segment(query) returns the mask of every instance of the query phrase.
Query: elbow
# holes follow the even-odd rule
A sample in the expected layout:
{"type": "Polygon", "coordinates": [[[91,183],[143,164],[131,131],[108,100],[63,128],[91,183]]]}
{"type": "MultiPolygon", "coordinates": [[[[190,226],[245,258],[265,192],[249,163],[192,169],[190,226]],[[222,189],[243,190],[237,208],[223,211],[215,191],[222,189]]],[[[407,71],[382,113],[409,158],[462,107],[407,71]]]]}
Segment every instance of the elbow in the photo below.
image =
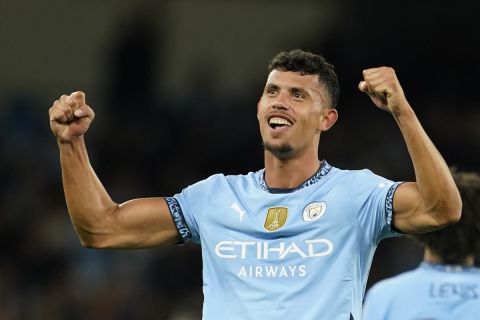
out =
{"type": "Polygon", "coordinates": [[[103,247],[96,237],[92,235],[87,235],[83,233],[79,232],[77,232],[80,242],[81,246],[85,248],[92,249],[100,249],[103,247]]]}
{"type": "Polygon", "coordinates": [[[443,227],[457,223],[460,220],[461,216],[461,205],[459,209],[452,209],[445,213],[444,216],[442,223],[440,227],[443,227]]]}
{"type": "Polygon", "coordinates": [[[452,224],[457,223],[460,219],[461,218],[463,205],[461,197],[459,192],[457,191],[456,195],[449,202],[449,215],[448,213],[449,219],[449,223],[452,224]]]}
{"type": "Polygon", "coordinates": [[[435,210],[438,224],[436,227],[440,228],[457,223],[460,220],[462,212],[462,202],[460,197],[454,199],[450,199],[447,201],[443,201],[443,203],[435,210]]]}
{"type": "Polygon", "coordinates": [[[107,244],[108,243],[99,237],[89,236],[87,237],[83,236],[79,236],[80,243],[82,247],[90,249],[107,249],[111,248],[111,246],[107,244]]]}
{"type": "Polygon", "coordinates": [[[96,232],[77,226],[75,226],[75,229],[82,247],[92,249],[102,249],[109,248],[109,247],[106,242],[107,237],[103,234],[96,232]]]}
{"type": "Polygon", "coordinates": [[[113,223],[111,220],[113,210],[109,211],[105,210],[94,216],[101,218],[93,219],[87,219],[83,218],[87,214],[82,214],[70,215],[78,218],[72,219],[73,225],[80,241],[82,247],[94,249],[101,249],[110,248],[109,240],[112,234],[112,228],[108,227],[113,223]]]}
{"type": "Polygon", "coordinates": [[[88,239],[82,238],[84,237],[79,237],[80,243],[82,247],[92,249],[97,249],[97,248],[93,242],[88,239]]]}

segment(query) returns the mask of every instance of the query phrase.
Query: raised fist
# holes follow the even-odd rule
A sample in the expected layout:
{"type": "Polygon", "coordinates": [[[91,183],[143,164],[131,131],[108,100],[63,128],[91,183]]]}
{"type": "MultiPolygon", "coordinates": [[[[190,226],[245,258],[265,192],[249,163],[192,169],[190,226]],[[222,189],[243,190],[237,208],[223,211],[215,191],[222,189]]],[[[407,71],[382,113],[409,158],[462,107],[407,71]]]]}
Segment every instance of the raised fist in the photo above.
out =
{"type": "Polygon", "coordinates": [[[369,95],[376,106],[384,110],[395,114],[409,107],[409,105],[405,97],[404,93],[393,68],[387,67],[381,67],[377,68],[372,68],[363,70],[363,76],[364,80],[359,83],[358,88],[363,92],[369,95]]]}
{"type": "Polygon", "coordinates": [[[95,116],[94,112],[85,102],[85,93],[78,91],[68,95],[63,95],[53,103],[53,106],[49,109],[50,125],[53,134],[61,141],[70,141],[83,135],[88,129],[95,116]]]}

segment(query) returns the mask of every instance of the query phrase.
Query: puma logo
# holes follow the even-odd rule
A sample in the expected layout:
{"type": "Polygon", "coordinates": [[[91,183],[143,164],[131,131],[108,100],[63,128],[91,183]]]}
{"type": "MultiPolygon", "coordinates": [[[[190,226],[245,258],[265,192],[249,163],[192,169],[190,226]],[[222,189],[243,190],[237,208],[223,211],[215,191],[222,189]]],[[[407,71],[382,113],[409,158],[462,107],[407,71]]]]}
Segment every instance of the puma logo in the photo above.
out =
{"type": "Polygon", "coordinates": [[[240,218],[240,222],[243,222],[244,215],[246,212],[235,202],[231,204],[230,208],[237,212],[238,213],[240,218]]]}

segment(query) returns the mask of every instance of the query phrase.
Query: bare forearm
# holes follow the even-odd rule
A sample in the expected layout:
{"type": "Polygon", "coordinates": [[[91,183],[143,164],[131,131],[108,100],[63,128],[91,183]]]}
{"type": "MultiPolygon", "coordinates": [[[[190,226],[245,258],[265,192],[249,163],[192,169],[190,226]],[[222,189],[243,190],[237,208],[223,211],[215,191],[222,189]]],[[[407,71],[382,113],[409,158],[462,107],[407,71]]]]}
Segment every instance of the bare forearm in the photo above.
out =
{"type": "Polygon", "coordinates": [[[394,199],[394,222],[396,227],[403,232],[423,232],[443,226],[456,221],[460,218],[461,206],[460,196],[446,163],[422,127],[406,98],[394,70],[390,67],[380,67],[363,70],[364,81],[359,82],[359,89],[370,96],[371,100],[378,108],[387,111],[393,115],[401,131],[414,166],[416,178],[416,183],[405,183],[397,189],[394,199]]]}
{"type": "Polygon", "coordinates": [[[99,227],[108,214],[114,210],[118,205],[112,200],[99,180],[90,164],[84,141],[83,136],[68,142],[58,142],[60,153],[60,158],[62,170],[62,177],[66,201],[71,219],[75,227],[81,238],[93,232],[95,228],[99,227]]]}
{"type": "Polygon", "coordinates": [[[86,104],[84,92],[78,91],[68,95],[63,95],[55,101],[49,110],[50,124],[53,134],[57,139],[60,152],[60,157],[64,190],[69,213],[72,221],[81,241],[84,246],[96,248],[144,248],[167,244],[174,244],[178,239],[178,233],[168,207],[164,198],[160,197],[135,199],[119,205],[112,200],[96,175],[90,163],[84,141],[84,136],[95,116],[93,109],[86,104]]]}
{"type": "Polygon", "coordinates": [[[409,106],[404,111],[393,114],[403,136],[414,167],[417,186],[421,196],[424,209],[430,212],[443,212],[447,213],[456,212],[461,205],[460,196],[448,167],[445,161],[424,130],[414,112],[409,106]]]}

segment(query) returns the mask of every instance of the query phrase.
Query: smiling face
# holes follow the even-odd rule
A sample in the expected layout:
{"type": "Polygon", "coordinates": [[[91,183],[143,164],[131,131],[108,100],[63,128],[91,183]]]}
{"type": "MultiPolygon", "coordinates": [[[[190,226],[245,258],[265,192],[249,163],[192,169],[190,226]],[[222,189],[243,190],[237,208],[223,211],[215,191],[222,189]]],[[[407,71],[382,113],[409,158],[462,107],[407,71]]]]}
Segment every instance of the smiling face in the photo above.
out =
{"type": "Polygon", "coordinates": [[[317,153],[318,145],[321,131],[328,130],[336,120],[336,110],[329,107],[329,100],[324,87],[319,81],[317,74],[304,74],[297,72],[273,70],[269,74],[263,94],[258,104],[257,117],[259,121],[260,131],[265,149],[280,159],[287,159],[309,150],[317,153]]]}

